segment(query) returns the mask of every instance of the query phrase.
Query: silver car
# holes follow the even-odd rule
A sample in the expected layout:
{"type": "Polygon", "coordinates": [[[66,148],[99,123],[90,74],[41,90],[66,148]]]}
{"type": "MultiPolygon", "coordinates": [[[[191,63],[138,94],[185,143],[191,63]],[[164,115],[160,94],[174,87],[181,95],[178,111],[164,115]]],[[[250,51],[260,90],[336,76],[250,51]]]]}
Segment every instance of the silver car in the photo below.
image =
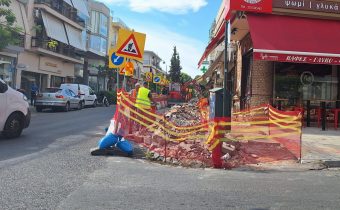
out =
{"type": "Polygon", "coordinates": [[[69,110],[74,108],[79,110],[83,108],[83,104],[80,98],[73,91],[69,89],[52,88],[48,88],[43,92],[39,94],[38,93],[35,103],[35,107],[37,112],[41,112],[42,110],[46,108],[50,108],[54,111],[58,109],[62,109],[66,112],[70,111],[69,110]]]}

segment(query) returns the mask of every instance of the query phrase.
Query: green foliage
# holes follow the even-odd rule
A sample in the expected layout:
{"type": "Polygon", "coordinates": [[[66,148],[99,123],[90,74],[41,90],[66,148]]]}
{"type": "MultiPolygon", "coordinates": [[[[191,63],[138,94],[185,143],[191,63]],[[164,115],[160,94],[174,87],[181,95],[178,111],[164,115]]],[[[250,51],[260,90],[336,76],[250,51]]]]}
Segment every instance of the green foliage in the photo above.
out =
{"type": "Polygon", "coordinates": [[[11,2],[11,0],[0,0],[0,50],[1,50],[10,44],[18,44],[20,40],[19,39],[18,35],[21,31],[21,28],[14,26],[16,19],[15,15],[11,10],[9,7],[11,2]]]}
{"type": "Polygon", "coordinates": [[[117,92],[115,91],[102,91],[98,92],[97,96],[101,94],[104,94],[108,100],[110,104],[117,104],[117,92]]]}
{"type": "Polygon", "coordinates": [[[52,40],[48,41],[47,45],[49,49],[53,50],[57,50],[56,49],[58,45],[58,42],[54,40],[50,39],[52,40]]]}
{"type": "Polygon", "coordinates": [[[183,72],[181,73],[180,74],[180,82],[183,84],[187,82],[189,82],[193,80],[190,75],[187,74],[183,72]]]}
{"type": "Polygon", "coordinates": [[[173,82],[180,82],[180,77],[182,68],[180,62],[180,58],[176,48],[176,46],[175,45],[174,50],[171,60],[170,73],[170,80],[173,82]]]}

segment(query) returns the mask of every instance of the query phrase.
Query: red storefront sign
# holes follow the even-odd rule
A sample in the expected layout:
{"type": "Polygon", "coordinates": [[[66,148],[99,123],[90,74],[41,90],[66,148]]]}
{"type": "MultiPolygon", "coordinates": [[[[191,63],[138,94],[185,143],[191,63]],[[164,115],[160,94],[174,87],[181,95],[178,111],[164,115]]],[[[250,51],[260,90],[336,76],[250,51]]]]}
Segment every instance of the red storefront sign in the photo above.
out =
{"type": "Polygon", "coordinates": [[[338,57],[318,56],[297,55],[291,54],[269,53],[255,52],[254,55],[254,59],[259,60],[272,61],[285,62],[300,63],[321,64],[336,65],[340,65],[340,56],[338,57]]]}
{"type": "Polygon", "coordinates": [[[260,13],[272,13],[272,0],[230,0],[230,4],[231,10],[244,11],[248,11],[260,13]]]}

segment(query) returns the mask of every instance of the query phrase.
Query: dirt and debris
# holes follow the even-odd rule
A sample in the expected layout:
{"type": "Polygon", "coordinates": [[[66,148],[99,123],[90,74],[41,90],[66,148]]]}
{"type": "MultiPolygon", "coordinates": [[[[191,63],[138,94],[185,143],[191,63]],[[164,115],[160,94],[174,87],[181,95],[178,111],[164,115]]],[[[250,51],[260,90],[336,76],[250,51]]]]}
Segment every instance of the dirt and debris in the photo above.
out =
{"type": "MultiPolygon", "coordinates": [[[[168,139],[173,140],[177,138],[165,132],[159,125],[163,125],[170,130],[177,133],[182,133],[186,131],[180,130],[166,124],[163,120],[159,120],[148,128],[144,128],[130,136],[124,138],[134,141],[148,150],[146,157],[153,161],[165,162],[169,164],[178,165],[186,167],[203,168],[213,166],[211,154],[205,143],[208,136],[208,128],[206,132],[200,132],[200,137],[196,137],[191,135],[185,136],[185,141],[178,142],[174,141],[167,141],[162,137],[166,134],[168,139]],[[149,131],[151,127],[155,132],[149,131]]],[[[278,143],[254,141],[231,141],[222,143],[222,160],[224,169],[230,169],[249,164],[256,164],[266,162],[270,162],[282,160],[292,160],[296,157],[278,143]]],[[[180,127],[200,125],[201,121],[201,116],[200,111],[197,105],[198,100],[192,100],[188,103],[174,106],[164,114],[165,118],[176,126],[180,127]]],[[[230,134],[225,136],[231,138],[230,134]]],[[[235,136],[231,136],[234,140],[235,136]]]]}

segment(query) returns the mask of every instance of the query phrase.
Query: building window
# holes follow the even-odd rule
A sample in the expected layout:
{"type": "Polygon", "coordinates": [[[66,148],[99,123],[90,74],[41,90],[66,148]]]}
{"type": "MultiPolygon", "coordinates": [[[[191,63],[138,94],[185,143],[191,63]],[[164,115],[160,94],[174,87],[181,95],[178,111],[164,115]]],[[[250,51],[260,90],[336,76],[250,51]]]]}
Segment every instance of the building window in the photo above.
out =
{"type": "Polygon", "coordinates": [[[101,44],[101,38],[99,36],[91,35],[90,40],[90,48],[98,52],[100,52],[101,44]]]}
{"type": "Polygon", "coordinates": [[[90,48],[95,51],[98,52],[105,54],[107,54],[107,41],[106,39],[99,36],[93,35],[91,35],[90,38],[90,48]]]}
{"type": "Polygon", "coordinates": [[[99,13],[96,11],[92,11],[91,14],[91,32],[93,33],[97,33],[98,35],[99,29],[99,13]]]}
{"type": "Polygon", "coordinates": [[[103,37],[107,37],[108,33],[108,17],[102,13],[101,13],[97,11],[92,11],[91,14],[91,32],[93,33],[102,35],[103,37]]]}
{"type": "Polygon", "coordinates": [[[100,13],[100,33],[102,36],[107,37],[108,31],[108,20],[107,16],[103,15],[105,14],[100,13]]]}

